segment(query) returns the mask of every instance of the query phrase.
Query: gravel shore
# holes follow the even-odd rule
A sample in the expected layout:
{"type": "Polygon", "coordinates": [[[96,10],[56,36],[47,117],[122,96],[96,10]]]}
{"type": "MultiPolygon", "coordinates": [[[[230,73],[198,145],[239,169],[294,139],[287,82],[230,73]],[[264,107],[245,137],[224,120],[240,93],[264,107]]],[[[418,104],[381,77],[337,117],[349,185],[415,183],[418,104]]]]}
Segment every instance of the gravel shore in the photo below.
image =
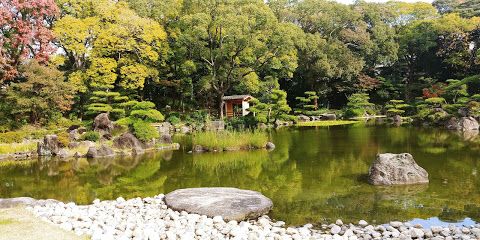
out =
{"type": "Polygon", "coordinates": [[[78,235],[89,235],[93,240],[132,239],[225,239],[343,239],[351,240],[360,239],[433,239],[437,240],[462,239],[480,239],[480,225],[464,227],[432,227],[426,230],[419,225],[413,226],[408,223],[396,222],[380,225],[371,225],[361,219],[356,225],[344,223],[338,219],[335,224],[325,225],[315,229],[312,224],[295,227],[287,227],[283,221],[273,221],[267,216],[263,216],[256,220],[243,221],[239,222],[233,221],[226,222],[219,216],[211,218],[201,215],[175,211],[168,208],[164,201],[164,195],[160,194],[154,197],[127,199],[120,198],[112,201],[104,201],[96,200],[90,205],[77,205],[73,203],[51,202],[46,201],[42,204],[26,208],[44,220],[58,225],[63,229],[74,232],[78,235]]]}

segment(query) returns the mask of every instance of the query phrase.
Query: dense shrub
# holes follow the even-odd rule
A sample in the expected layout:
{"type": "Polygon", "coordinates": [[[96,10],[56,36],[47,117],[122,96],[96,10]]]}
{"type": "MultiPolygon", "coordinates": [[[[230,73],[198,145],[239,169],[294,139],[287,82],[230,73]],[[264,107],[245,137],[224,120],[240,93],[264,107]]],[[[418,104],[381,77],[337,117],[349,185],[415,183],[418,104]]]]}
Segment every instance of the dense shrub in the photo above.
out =
{"type": "Polygon", "coordinates": [[[62,132],[58,134],[57,135],[57,139],[61,147],[67,147],[69,145],[70,141],[69,134],[66,132],[62,132]]]}
{"type": "Polygon", "coordinates": [[[206,122],[210,120],[210,118],[208,112],[204,110],[197,110],[185,115],[184,116],[183,118],[186,124],[187,123],[188,125],[199,126],[203,126],[205,123],[206,122]]]}
{"type": "Polygon", "coordinates": [[[428,123],[438,125],[447,120],[450,116],[444,109],[446,104],[445,99],[437,97],[429,98],[419,102],[416,107],[417,109],[417,113],[415,116],[417,121],[420,121],[424,123],[428,123]]]}
{"type": "Polygon", "coordinates": [[[22,131],[13,131],[15,132],[10,132],[0,133],[0,143],[19,143],[21,142],[27,137],[27,133],[22,131]]]}
{"type": "Polygon", "coordinates": [[[114,136],[118,136],[128,131],[128,123],[127,125],[123,125],[115,124],[113,130],[111,131],[111,135],[114,136]]]}
{"type": "Polygon", "coordinates": [[[138,121],[133,122],[132,126],[134,135],[140,140],[146,142],[144,141],[149,141],[160,136],[156,128],[152,126],[147,122],[140,120],[136,120],[138,121]]]}
{"type": "Polygon", "coordinates": [[[182,120],[178,117],[174,115],[172,115],[168,117],[167,120],[169,122],[173,125],[176,125],[180,123],[181,121],[182,120]]]}
{"type": "Polygon", "coordinates": [[[83,140],[91,141],[95,142],[99,140],[100,138],[100,134],[97,132],[93,131],[90,131],[86,132],[83,136],[83,140]]]}

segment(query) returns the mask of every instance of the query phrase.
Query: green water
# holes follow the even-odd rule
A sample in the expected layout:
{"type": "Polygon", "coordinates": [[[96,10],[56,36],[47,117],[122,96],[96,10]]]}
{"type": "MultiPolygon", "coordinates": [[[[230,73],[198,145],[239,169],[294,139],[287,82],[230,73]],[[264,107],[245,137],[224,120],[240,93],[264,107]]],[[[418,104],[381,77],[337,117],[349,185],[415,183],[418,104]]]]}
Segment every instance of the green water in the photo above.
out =
{"type": "Polygon", "coordinates": [[[284,129],[270,132],[270,137],[277,147],[273,152],[263,151],[189,154],[188,138],[179,139],[183,144],[181,150],[149,154],[136,158],[122,158],[106,160],[91,160],[81,159],[68,162],[58,161],[38,161],[29,166],[5,166],[0,168],[0,198],[27,196],[38,198],[51,198],[85,204],[96,198],[105,199],[114,199],[120,196],[127,198],[139,196],[151,196],[161,193],[166,193],[179,188],[217,186],[229,186],[260,191],[274,201],[274,208],[270,216],[294,225],[310,222],[317,223],[334,221],[339,218],[348,223],[364,219],[370,222],[384,223],[393,220],[431,219],[449,222],[480,221],[480,179],[476,171],[480,164],[480,138],[473,136],[464,136],[456,133],[432,129],[369,127],[357,125],[326,128],[284,129]],[[430,173],[430,184],[398,187],[375,187],[367,184],[366,177],[370,163],[375,159],[375,154],[384,152],[410,152],[419,164],[430,173]]]}

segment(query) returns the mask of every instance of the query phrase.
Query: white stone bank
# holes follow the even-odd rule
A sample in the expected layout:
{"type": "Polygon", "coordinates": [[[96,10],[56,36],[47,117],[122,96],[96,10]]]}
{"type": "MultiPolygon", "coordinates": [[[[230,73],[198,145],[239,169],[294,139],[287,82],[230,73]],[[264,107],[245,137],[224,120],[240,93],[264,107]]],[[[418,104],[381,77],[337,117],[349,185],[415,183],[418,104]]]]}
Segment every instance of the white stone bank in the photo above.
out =
{"type": "Polygon", "coordinates": [[[433,239],[437,240],[464,239],[480,239],[480,231],[479,226],[459,227],[433,227],[429,229],[424,229],[420,226],[413,226],[409,223],[393,222],[383,225],[373,226],[362,220],[357,225],[345,224],[339,219],[335,224],[321,226],[314,228],[312,224],[296,227],[287,227],[283,221],[273,221],[267,216],[263,216],[255,220],[225,222],[222,217],[218,216],[212,218],[204,215],[192,214],[183,211],[179,212],[168,208],[164,201],[164,195],[160,194],[154,197],[127,199],[120,198],[112,201],[104,201],[96,200],[90,205],[77,205],[73,203],[66,204],[61,202],[48,201],[27,208],[44,220],[58,225],[64,229],[72,231],[79,235],[89,235],[93,240],[132,239],[144,240],[167,239],[270,239],[345,239],[349,240],[362,239],[433,239]]]}

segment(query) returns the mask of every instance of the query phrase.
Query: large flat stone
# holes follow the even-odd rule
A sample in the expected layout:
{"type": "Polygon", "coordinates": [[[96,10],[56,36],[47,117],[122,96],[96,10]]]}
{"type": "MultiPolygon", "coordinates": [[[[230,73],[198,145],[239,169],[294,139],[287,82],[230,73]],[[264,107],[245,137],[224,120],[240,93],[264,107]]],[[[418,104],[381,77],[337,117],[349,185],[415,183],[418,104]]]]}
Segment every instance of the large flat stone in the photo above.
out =
{"type": "Polygon", "coordinates": [[[194,213],[211,217],[218,216],[222,216],[225,221],[235,220],[240,221],[247,219],[254,219],[268,213],[272,208],[272,201],[260,193],[255,191],[232,188],[217,187],[213,188],[192,188],[175,190],[165,196],[165,201],[168,207],[178,211],[185,211],[190,213],[194,213]]]}

